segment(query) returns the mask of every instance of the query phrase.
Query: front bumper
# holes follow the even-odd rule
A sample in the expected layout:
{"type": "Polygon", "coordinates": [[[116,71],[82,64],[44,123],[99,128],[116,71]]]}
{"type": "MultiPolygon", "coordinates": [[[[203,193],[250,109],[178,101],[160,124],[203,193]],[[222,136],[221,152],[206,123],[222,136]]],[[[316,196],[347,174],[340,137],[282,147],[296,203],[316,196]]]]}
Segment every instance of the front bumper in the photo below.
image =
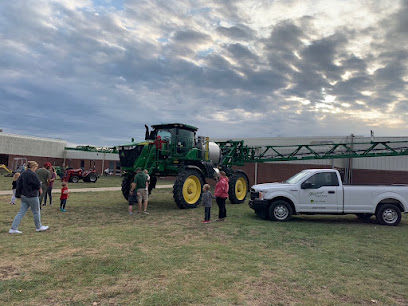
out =
{"type": "Polygon", "coordinates": [[[249,201],[249,207],[256,211],[260,211],[265,210],[268,204],[268,201],[266,200],[262,200],[258,198],[249,201]]]}

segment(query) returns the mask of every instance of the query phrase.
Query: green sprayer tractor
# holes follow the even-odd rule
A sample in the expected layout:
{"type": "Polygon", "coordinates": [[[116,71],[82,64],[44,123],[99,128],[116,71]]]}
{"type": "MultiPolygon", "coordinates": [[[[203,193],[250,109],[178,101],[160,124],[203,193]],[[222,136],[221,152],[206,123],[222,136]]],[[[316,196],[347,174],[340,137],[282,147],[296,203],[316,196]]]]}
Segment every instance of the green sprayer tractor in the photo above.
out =
{"type": "Polygon", "coordinates": [[[122,187],[122,192],[125,198],[128,199],[130,185],[134,177],[136,168],[147,169],[151,177],[150,190],[154,188],[158,177],[176,177],[173,188],[173,196],[178,208],[195,208],[200,202],[202,194],[202,188],[207,179],[216,179],[220,170],[224,170],[229,178],[229,199],[231,203],[236,204],[244,202],[248,191],[248,178],[244,171],[231,169],[232,164],[237,164],[230,144],[210,142],[208,137],[196,136],[197,128],[191,125],[176,123],[152,125],[152,131],[146,126],[145,142],[133,142],[119,146],[119,153],[123,176],[122,187]],[[235,163],[230,162],[234,159],[235,163]]]}

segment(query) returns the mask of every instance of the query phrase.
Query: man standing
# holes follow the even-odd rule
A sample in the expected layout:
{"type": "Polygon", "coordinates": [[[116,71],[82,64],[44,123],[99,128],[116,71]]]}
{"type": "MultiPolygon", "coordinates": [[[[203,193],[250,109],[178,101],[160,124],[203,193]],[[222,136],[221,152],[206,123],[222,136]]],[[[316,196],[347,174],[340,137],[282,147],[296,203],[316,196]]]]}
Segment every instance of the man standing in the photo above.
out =
{"type": "Polygon", "coordinates": [[[39,179],[40,179],[42,192],[39,197],[40,209],[41,209],[42,202],[47,190],[48,186],[49,179],[51,179],[51,174],[49,170],[51,166],[51,163],[47,162],[46,162],[43,167],[37,170],[36,173],[39,179]]]}
{"type": "MultiPolygon", "coordinates": [[[[134,180],[131,185],[130,194],[132,198],[136,189],[137,197],[137,199],[139,207],[139,213],[143,212],[142,211],[142,202],[143,200],[144,208],[144,213],[146,214],[150,214],[147,212],[148,198],[148,192],[146,189],[147,176],[146,174],[142,172],[141,168],[137,168],[136,170],[136,174],[134,178],[134,180]]],[[[129,213],[131,213],[131,206],[129,206],[129,213]]]]}

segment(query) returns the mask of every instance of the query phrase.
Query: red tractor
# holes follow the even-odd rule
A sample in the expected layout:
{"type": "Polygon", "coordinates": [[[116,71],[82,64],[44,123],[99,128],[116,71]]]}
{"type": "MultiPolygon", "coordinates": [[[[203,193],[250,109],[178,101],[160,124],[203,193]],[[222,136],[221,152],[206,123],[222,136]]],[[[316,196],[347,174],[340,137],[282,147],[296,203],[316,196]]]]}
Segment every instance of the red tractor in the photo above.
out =
{"type": "Polygon", "coordinates": [[[83,169],[79,168],[80,169],[67,169],[65,172],[64,180],[68,182],[78,183],[81,178],[84,182],[90,182],[94,183],[96,182],[98,178],[98,174],[95,170],[91,170],[85,171],[83,169]]]}

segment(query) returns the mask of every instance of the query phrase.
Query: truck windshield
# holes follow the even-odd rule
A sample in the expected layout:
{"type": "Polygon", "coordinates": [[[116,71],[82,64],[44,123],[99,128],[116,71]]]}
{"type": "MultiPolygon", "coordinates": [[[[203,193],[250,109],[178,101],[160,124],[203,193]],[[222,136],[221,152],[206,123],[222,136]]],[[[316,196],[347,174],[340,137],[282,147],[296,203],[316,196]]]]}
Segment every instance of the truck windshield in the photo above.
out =
{"type": "Polygon", "coordinates": [[[309,174],[306,170],[303,170],[290,178],[283,183],[294,184],[295,184],[302,180],[304,178],[309,174]]]}

